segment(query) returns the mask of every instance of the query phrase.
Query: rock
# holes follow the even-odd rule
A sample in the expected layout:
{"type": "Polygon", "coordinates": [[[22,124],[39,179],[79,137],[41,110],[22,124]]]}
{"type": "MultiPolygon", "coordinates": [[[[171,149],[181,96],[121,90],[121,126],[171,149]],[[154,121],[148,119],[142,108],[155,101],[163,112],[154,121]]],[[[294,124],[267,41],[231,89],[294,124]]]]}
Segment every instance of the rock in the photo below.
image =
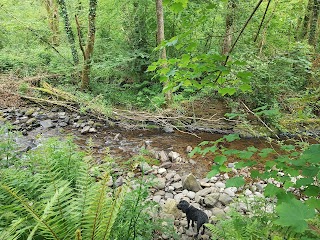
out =
{"type": "Polygon", "coordinates": [[[158,167],[162,168],[166,168],[167,169],[172,167],[172,163],[168,161],[169,162],[165,162],[158,167]]]}
{"type": "Polygon", "coordinates": [[[90,128],[90,126],[84,126],[82,130],[81,129],[81,134],[84,134],[89,132],[90,128]]]}
{"type": "Polygon", "coordinates": [[[176,182],[177,182],[181,180],[181,176],[178,174],[176,174],[173,179],[175,183],[176,182]]]}
{"type": "Polygon", "coordinates": [[[193,149],[191,146],[187,146],[186,151],[186,153],[190,153],[193,149]]]}
{"type": "Polygon", "coordinates": [[[108,187],[112,187],[113,185],[113,181],[112,176],[109,176],[109,181],[108,179],[107,185],[108,187]]]}
{"type": "Polygon", "coordinates": [[[170,193],[169,192],[165,193],[165,197],[164,195],[165,199],[173,199],[174,197],[173,193],[170,193]]]}
{"type": "Polygon", "coordinates": [[[182,217],[182,213],[177,207],[177,202],[173,199],[167,199],[163,207],[162,208],[163,212],[168,214],[172,214],[175,218],[180,218],[182,217]]]}
{"type": "Polygon", "coordinates": [[[201,190],[196,193],[196,195],[201,196],[205,196],[211,193],[212,192],[211,188],[205,188],[201,190]]]}
{"type": "Polygon", "coordinates": [[[26,123],[27,125],[31,125],[35,123],[37,121],[36,118],[30,118],[26,123]]]}
{"type": "Polygon", "coordinates": [[[190,199],[194,199],[196,194],[195,192],[191,191],[189,191],[186,196],[190,199]]]}
{"type": "Polygon", "coordinates": [[[222,204],[227,205],[233,201],[231,197],[227,194],[225,193],[221,193],[219,199],[218,199],[222,204]]]}
{"type": "Polygon", "coordinates": [[[115,182],[114,185],[115,187],[119,187],[119,186],[123,185],[124,181],[124,179],[121,175],[115,182]]]}
{"type": "Polygon", "coordinates": [[[154,183],[154,187],[158,189],[163,189],[165,188],[165,184],[166,180],[165,178],[159,178],[155,179],[154,183]]]}
{"type": "Polygon", "coordinates": [[[212,215],[215,217],[222,217],[226,215],[226,214],[223,209],[222,209],[215,207],[212,209],[211,208],[212,215]]]}
{"type": "Polygon", "coordinates": [[[176,174],[176,172],[175,171],[171,171],[164,177],[168,180],[169,180],[173,178],[176,174]]]}
{"type": "Polygon", "coordinates": [[[181,182],[176,182],[172,184],[172,188],[173,186],[175,190],[181,190],[183,187],[181,182]]]}
{"type": "Polygon", "coordinates": [[[224,193],[228,194],[230,197],[234,197],[235,195],[236,190],[237,192],[237,188],[233,187],[228,187],[230,188],[226,188],[224,191],[224,193]]]}
{"type": "Polygon", "coordinates": [[[57,124],[61,127],[64,127],[68,125],[66,122],[60,122],[57,124]]]}
{"type": "Polygon", "coordinates": [[[26,116],[31,116],[35,111],[35,109],[31,108],[29,108],[25,113],[26,116]]]}
{"type": "Polygon", "coordinates": [[[152,200],[158,203],[160,203],[160,201],[162,197],[159,195],[155,195],[157,196],[153,196],[152,200]]]}
{"type": "Polygon", "coordinates": [[[158,171],[159,174],[162,174],[166,172],[167,170],[164,168],[159,168],[158,171]]]}
{"type": "Polygon", "coordinates": [[[244,195],[249,196],[253,194],[252,191],[251,191],[248,189],[247,188],[244,192],[244,195]]]}
{"type": "Polygon", "coordinates": [[[51,119],[47,119],[47,120],[40,121],[40,125],[45,129],[54,127],[54,126],[51,119]]]}
{"type": "Polygon", "coordinates": [[[94,128],[92,127],[91,127],[90,126],[89,133],[94,133],[98,131],[94,128]]]}
{"type": "Polygon", "coordinates": [[[163,127],[163,130],[167,133],[173,133],[174,131],[174,130],[171,126],[165,125],[167,126],[163,127]]]}
{"type": "Polygon", "coordinates": [[[153,169],[152,168],[147,162],[140,162],[139,166],[142,172],[147,172],[153,169]]]}
{"type": "Polygon", "coordinates": [[[164,190],[160,190],[156,192],[155,191],[154,196],[161,195],[159,196],[164,196],[166,192],[164,190]]]}
{"type": "Polygon", "coordinates": [[[199,183],[193,174],[189,174],[183,181],[182,183],[183,187],[183,189],[188,189],[186,190],[197,192],[202,189],[199,183]]]}
{"type": "Polygon", "coordinates": [[[181,199],[185,197],[184,196],[182,193],[179,193],[175,195],[174,198],[176,202],[180,202],[181,199]]]}
{"type": "Polygon", "coordinates": [[[221,193],[212,193],[204,197],[204,202],[205,206],[210,207],[214,207],[219,200],[220,194],[221,193]]]}
{"type": "Polygon", "coordinates": [[[177,160],[178,157],[180,157],[180,154],[176,152],[172,151],[170,152],[169,152],[168,156],[171,161],[173,161],[177,160]]]}
{"type": "Polygon", "coordinates": [[[121,134],[119,133],[117,133],[114,138],[113,140],[115,141],[119,141],[120,139],[121,134]]]}
{"type": "Polygon", "coordinates": [[[219,181],[215,183],[215,186],[219,188],[223,188],[224,190],[225,186],[225,183],[224,183],[220,181],[219,181]]]}
{"type": "Polygon", "coordinates": [[[162,150],[162,151],[159,152],[159,160],[162,162],[167,162],[169,160],[168,156],[166,152],[162,150]]]}

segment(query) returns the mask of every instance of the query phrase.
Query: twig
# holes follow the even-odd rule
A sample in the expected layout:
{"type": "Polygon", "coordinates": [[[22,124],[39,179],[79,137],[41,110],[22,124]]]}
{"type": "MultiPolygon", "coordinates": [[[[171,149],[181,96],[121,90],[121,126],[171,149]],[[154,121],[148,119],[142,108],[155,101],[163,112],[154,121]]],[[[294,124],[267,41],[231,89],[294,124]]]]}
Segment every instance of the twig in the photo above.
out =
{"type": "Polygon", "coordinates": [[[245,108],[246,108],[248,112],[252,114],[266,127],[270,132],[274,133],[276,137],[279,139],[280,139],[276,133],[275,134],[274,132],[262,119],[251,110],[249,108],[246,104],[241,101],[241,102],[245,108]]]}

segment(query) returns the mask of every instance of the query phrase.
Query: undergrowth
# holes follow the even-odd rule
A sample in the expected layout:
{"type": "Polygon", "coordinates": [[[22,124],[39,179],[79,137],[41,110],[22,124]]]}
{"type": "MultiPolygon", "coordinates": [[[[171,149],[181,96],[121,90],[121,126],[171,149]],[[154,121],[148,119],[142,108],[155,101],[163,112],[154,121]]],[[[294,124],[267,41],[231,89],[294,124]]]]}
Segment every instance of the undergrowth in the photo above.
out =
{"type": "Polygon", "coordinates": [[[151,212],[143,211],[154,205],[146,200],[149,186],[144,184],[145,180],[132,180],[127,184],[113,188],[109,187],[111,159],[108,154],[102,164],[96,165],[89,146],[87,152],[80,152],[77,146],[69,139],[64,140],[53,138],[43,141],[36,149],[32,149],[27,153],[17,153],[16,157],[11,157],[8,152],[15,153],[17,149],[13,140],[15,135],[10,128],[2,125],[0,143],[5,148],[1,148],[0,163],[0,239],[17,239],[21,240],[36,239],[95,239],[99,240],[106,239],[151,239],[153,231],[170,232],[171,227],[161,228],[161,220],[155,219],[151,221],[151,212]]]}

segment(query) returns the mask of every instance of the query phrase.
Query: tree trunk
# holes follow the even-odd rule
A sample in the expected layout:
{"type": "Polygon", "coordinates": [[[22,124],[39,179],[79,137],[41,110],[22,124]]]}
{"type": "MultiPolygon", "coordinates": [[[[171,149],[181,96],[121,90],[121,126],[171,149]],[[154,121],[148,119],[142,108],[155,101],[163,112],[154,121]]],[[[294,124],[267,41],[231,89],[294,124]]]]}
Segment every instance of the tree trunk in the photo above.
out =
{"type": "Polygon", "coordinates": [[[84,51],[83,54],[84,61],[82,73],[82,80],[81,87],[83,90],[89,88],[90,78],[91,62],[94,46],[95,41],[95,37],[96,27],[95,29],[96,14],[97,0],[90,0],[89,6],[88,25],[88,30],[87,43],[84,51]]]}
{"type": "MultiPolygon", "coordinates": [[[[156,4],[157,22],[157,43],[159,44],[165,39],[164,30],[164,17],[162,0],[156,0],[156,4]]],[[[172,101],[172,91],[170,90],[168,90],[165,95],[167,103],[171,103],[172,101]]],[[[166,59],[166,50],[164,46],[160,51],[160,59],[166,59]]],[[[165,88],[168,84],[168,81],[164,82],[164,86],[165,88]]],[[[164,65],[163,67],[165,67],[164,65]]]]}
{"type": "Polygon", "coordinates": [[[54,46],[58,46],[59,44],[59,22],[58,5],[56,0],[45,0],[44,2],[48,17],[49,25],[49,27],[52,33],[51,42],[54,46]]]}
{"type": "Polygon", "coordinates": [[[315,48],[317,44],[317,39],[316,35],[317,33],[317,29],[319,13],[320,4],[320,0],[314,0],[314,1],[312,9],[312,18],[310,24],[310,30],[309,37],[308,41],[310,45],[311,45],[315,48]]]}
{"type": "Polygon", "coordinates": [[[310,23],[311,13],[312,15],[312,10],[313,0],[308,0],[308,3],[305,15],[303,20],[302,27],[300,35],[300,39],[304,39],[308,32],[309,27],[310,23]]]}
{"type": "Polygon", "coordinates": [[[225,36],[223,42],[222,50],[222,54],[227,55],[228,55],[232,45],[234,20],[234,13],[236,6],[236,0],[228,0],[227,7],[226,26],[225,36]]]}
{"type": "Polygon", "coordinates": [[[69,18],[66,4],[65,0],[58,0],[58,4],[60,5],[61,13],[64,20],[65,25],[65,29],[70,46],[73,59],[75,65],[77,65],[79,62],[78,54],[75,45],[75,41],[74,34],[72,30],[69,18]]]}

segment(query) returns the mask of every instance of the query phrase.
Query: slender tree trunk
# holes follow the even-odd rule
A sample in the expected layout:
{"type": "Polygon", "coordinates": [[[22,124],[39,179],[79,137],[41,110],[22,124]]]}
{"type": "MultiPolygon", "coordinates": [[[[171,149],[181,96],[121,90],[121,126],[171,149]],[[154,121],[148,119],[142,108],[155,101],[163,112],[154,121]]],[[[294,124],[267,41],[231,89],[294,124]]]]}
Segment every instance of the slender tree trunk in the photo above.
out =
{"type": "Polygon", "coordinates": [[[83,90],[89,88],[90,79],[91,61],[94,47],[95,39],[95,34],[96,30],[95,26],[96,18],[96,14],[97,0],[90,0],[89,6],[88,25],[88,33],[86,46],[83,53],[84,62],[83,66],[82,75],[82,80],[81,87],[83,90]]]}
{"type": "Polygon", "coordinates": [[[45,0],[44,2],[48,17],[49,25],[49,27],[52,33],[51,41],[52,45],[57,46],[59,45],[59,20],[58,5],[56,0],[45,0]]]}
{"type": "Polygon", "coordinates": [[[314,0],[313,6],[312,9],[312,17],[310,25],[310,29],[309,38],[308,40],[309,44],[315,47],[316,47],[317,43],[317,36],[316,38],[317,30],[318,20],[319,16],[320,0],[314,0]]]}
{"type": "MultiPolygon", "coordinates": [[[[164,30],[164,20],[163,5],[162,0],[156,0],[156,4],[157,22],[157,43],[159,44],[165,39],[164,30]]],[[[167,103],[171,103],[172,101],[172,91],[170,90],[168,91],[167,91],[165,95],[167,103]]],[[[166,50],[164,46],[160,51],[160,59],[166,59],[166,50]]],[[[168,81],[164,83],[164,87],[166,87],[168,85],[168,81]]]]}
{"type": "Polygon", "coordinates": [[[300,35],[300,39],[304,39],[308,32],[312,10],[313,0],[308,0],[308,3],[305,15],[303,21],[300,35]]]}
{"type": "Polygon", "coordinates": [[[227,55],[231,49],[233,36],[234,22],[234,13],[236,6],[236,0],[228,0],[227,7],[226,26],[225,36],[223,42],[222,50],[222,54],[227,55]]]}
{"type": "Polygon", "coordinates": [[[77,65],[79,62],[78,54],[75,45],[75,39],[74,34],[72,30],[69,18],[66,4],[65,0],[58,0],[58,3],[60,6],[61,13],[64,20],[65,25],[65,29],[70,46],[73,59],[75,65],[77,65]]]}

